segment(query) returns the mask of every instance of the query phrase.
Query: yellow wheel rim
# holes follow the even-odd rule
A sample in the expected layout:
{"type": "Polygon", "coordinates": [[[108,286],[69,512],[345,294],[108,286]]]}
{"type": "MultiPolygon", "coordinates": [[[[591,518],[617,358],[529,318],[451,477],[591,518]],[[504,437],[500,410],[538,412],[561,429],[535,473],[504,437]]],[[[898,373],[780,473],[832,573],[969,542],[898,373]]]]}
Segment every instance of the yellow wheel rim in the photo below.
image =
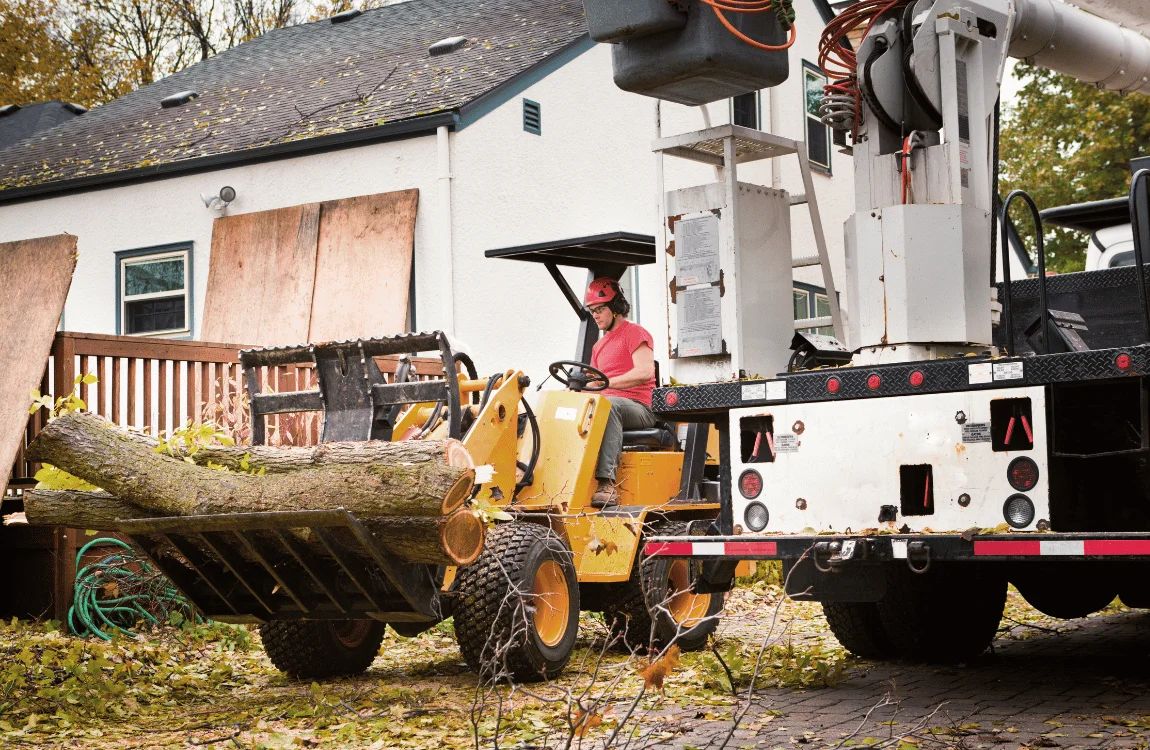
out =
{"type": "Polygon", "coordinates": [[[561,642],[567,630],[570,608],[569,592],[566,577],[561,566],[555,560],[546,560],[537,569],[532,588],[532,598],[535,609],[534,624],[539,639],[548,646],[554,646],[561,642]]]}
{"type": "Polygon", "coordinates": [[[697,594],[690,590],[690,580],[687,560],[675,560],[671,565],[668,576],[668,593],[670,597],[668,604],[668,610],[676,623],[687,628],[693,627],[706,617],[710,602],[711,594],[697,594]]]}

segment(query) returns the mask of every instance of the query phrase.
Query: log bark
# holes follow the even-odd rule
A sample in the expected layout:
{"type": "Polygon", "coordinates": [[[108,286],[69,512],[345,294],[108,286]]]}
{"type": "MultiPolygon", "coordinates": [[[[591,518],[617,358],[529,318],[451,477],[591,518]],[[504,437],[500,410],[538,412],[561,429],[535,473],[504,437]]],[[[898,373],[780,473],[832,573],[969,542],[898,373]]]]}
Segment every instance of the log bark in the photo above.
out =
{"type": "MultiPolygon", "coordinates": [[[[430,441],[327,443],[311,449],[272,449],[288,463],[296,462],[297,469],[256,475],[227,472],[202,467],[151,449],[146,441],[134,437],[97,416],[77,411],[50,422],[28,448],[28,457],[57,467],[155,515],[188,515],[286,510],[343,508],[366,520],[396,517],[437,517],[449,514],[466,502],[474,486],[474,468],[455,466],[467,452],[458,441],[430,441]]],[[[259,452],[260,460],[271,462],[270,453],[259,452]]]]}
{"type": "MultiPolygon", "coordinates": [[[[439,565],[466,565],[475,560],[482,551],[486,530],[481,520],[467,509],[460,509],[445,517],[398,517],[385,520],[369,520],[364,523],[384,548],[402,559],[412,562],[439,565]]],[[[30,525],[56,526],[114,532],[120,530],[116,520],[153,517],[157,516],[105,492],[77,491],[30,490],[24,494],[25,515],[30,525]]]]}

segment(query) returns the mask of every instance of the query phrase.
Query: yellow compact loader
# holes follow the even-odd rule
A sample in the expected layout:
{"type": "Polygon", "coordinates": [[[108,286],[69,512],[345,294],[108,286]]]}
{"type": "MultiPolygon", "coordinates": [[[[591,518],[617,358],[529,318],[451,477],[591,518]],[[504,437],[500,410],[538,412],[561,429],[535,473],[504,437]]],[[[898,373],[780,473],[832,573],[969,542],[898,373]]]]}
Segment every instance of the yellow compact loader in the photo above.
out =
{"type": "MultiPolygon", "coordinates": [[[[264,645],[275,666],[301,679],[363,672],[377,653],[387,623],[402,635],[414,635],[451,616],[464,660],[477,671],[528,680],[557,675],[568,662],[576,640],[580,610],[602,611],[630,648],[674,642],[685,650],[701,648],[716,626],[724,594],[696,592],[697,563],[657,557],[642,561],[639,552],[647,535],[686,534],[692,522],[710,523],[719,509],[717,462],[708,460],[709,424],[684,426],[681,440],[673,423],[626,433],[618,475],[619,505],[605,510],[593,509],[594,469],[611,405],[599,392],[607,385],[605,375],[578,361],[556,361],[549,370],[567,388],[533,392],[528,400],[529,378],[514,368],[480,378],[466,355],[453,352],[445,334],[434,333],[241,352],[251,406],[253,445],[264,444],[266,416],[301,411],[324,412],[322,441],[459,439],[476,465],[475,510],[494,519],[477,560],[458,569],[401,559],[384,536],[403,533],[402,528],[368,527],[345,511],[298,511],[122,521],[122,528],[210,618],[259,624],[264,645]],[[319,387],[312,392],[261,393],[259,368],[301,362],[313,363],[319,387]],[[415,379],[409,355],[436,351],[442,362],[442,377],[415,379]],[[374,358],[402,355],[395,378],[384,378],[374,358]],[[149,551],[171,546],[186,553],[179,559],[149,551]]],[[[617,277],[633,262],[601,263],[601,254],[583,264],[596,274],[617,277]]],[[[576,304],[583,323],[579,356],[586,362],[598,332],[576,304]]],[[[528,257],[545,261],[569,299],[576,299],[549,257],[528,257]]]]}

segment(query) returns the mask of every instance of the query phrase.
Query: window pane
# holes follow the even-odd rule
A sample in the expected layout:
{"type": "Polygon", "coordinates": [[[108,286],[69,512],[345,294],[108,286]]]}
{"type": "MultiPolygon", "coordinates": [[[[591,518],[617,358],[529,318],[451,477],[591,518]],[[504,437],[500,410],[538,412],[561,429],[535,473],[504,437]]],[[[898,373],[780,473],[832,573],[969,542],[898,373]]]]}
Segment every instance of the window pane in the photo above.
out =
{"type": "Polygon", "coordinates": [[[163,260],[125,263],[124,272],[124,294],[129,297],[135,295],[180,290],[184,289],[184,258],[168,258],[163,260]]]}
{"type": "Polygon", "coordinates": [[[812,117],[817,118],[821,117],[819,111],[823,94],[823,87],[826,82],[825,77],[808,69],[804,69],[804,87],[805,109],[807,114],[812,117]]]}
{"type": "Polygon", "coordinates": [[[808,292],[801,290],[793,290],[794,315],[795,319],[804,319],[810,317],[808,297],[808,292]]]}
{"type": "Polygon", "coordinates": [[[816,294],[815,299],[815,317],[822,317],[831,315],[829,300],[827,296],[823,294],[816,294]]]}
{"type": "Polygon", "coordinates": [[[828,127],[820,121],[807,117],[807,133],[808,159],[812,163],[829,169],[830,162],[829,157],[829,141],[827,133],[828,127]]]}
{"type": "Polygon", "coordinates": [[[185,323],[184,296],[133,301],[126,303],[126,318],[124,328],[127,334],[139,334],[157,331],[180,330],[186,327],[185,323]]]}
{"type": "Polygon", "coordinates": [[[745,94],[739,95],[732,98],[732,122],[736,125],[755,129],[759,129],[757,93],[752,92],[745,94]]]}

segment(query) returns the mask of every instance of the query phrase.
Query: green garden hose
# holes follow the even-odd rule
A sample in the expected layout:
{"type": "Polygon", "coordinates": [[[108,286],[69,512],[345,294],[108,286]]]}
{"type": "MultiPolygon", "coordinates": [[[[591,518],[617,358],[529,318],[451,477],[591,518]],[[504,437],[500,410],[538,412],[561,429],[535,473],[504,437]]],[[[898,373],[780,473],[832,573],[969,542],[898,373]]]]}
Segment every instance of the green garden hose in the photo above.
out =
{"type": "Polygon", "coordinates": [[[182,621],[200,621],[192,605],[174,586],[171,581],[127,544],[115,538],[98,538],[87,543],[77,552],[74,603],[68,614],[68,622],[72,632],[79,636],[93,635],[109,641],[115,631],[134,636],[134,628],[140,623],[157,624],[178,619],[182,621]],[[96,545],[120,547],[122,551],[114,552],[82,568],[81,561],[88,550],[96,545]]]}

